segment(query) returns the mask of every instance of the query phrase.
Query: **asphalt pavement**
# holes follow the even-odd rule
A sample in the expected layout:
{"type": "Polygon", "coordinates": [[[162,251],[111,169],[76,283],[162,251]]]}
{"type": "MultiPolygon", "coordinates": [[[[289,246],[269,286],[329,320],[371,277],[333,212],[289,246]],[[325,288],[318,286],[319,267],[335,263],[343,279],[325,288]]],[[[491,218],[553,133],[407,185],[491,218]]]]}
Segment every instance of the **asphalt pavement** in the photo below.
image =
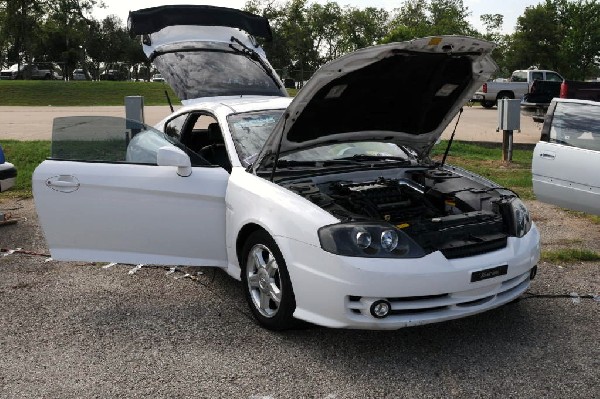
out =
{"type": "MultiPolygon", "coordinates": [[[[120,106],[90,107],[35,107],[1,106],[0,111],[0,139],[31,140],[51,140],[52,122],[55,117],[74,116],[112,116],[125,117],[124,107],[120,106]]],[[[502,142],[502,132],[495,132],[498,125],[498,112],[496,108],[486,109],[478,105],[465,106],[456,131],[456,140],[469,141],[502,142]]],[[[539,140],[542,124],[533,122],[531,115],[521,114],[521,131],[514,131],[514,143],[534,144],[539,140]]],[[[147,106],[144,110],[145,122],[152,126],[170,114],[169,106],[147,106]]],[[[457,117],[449,125],[441,137],[445,139],[449,138],[456,124],[457,117]]]]}
{"type": "Polygon", "coordinates": [[[214,268],[182,269],[172,273],[166,268],[136,268],[132,265],[115,265],[48,261],[43,255],[47,250],[30,199],[19,203],[1,203],[0,208],[14,206],[21,219],[18,225],[0,227],[0,249],[22,247],[31,253],[0,254],[0,398],[329,398],[598,398],[600,390],[600,361],[599,330],[600,304],[589,298],[570,298],[569,293],[598,293],[600,263],[542,264],[529,292],[519,300],[498,309],[464,319],[387,332],[325,329],[317,326],[275,334],[256,325],[243,298],[241,284],[214,268]]]}

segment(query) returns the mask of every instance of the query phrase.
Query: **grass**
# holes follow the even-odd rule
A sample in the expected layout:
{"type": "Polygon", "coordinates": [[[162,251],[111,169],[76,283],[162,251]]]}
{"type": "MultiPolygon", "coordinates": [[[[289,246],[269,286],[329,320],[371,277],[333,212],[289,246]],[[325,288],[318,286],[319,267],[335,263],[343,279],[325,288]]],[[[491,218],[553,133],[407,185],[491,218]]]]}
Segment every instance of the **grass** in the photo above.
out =
{"type": "Polygon", "coordinates": [[[600,261],[600,253],[584,249],[566,248],[568,249],[552,250],[542,251],[541,257],[543,261],[550,262],[550,263],[557,262],[587,262],[600,261]]]}
{"type": "MultiPolygon", "coordinates": [[[[168,85],[164,83],[152,82],[114,81],[44,81],[24,80],[16,81],[0,80],[0,106],[113,106],[124,105],[124,96],[143,96],[145,105],[168,105],[164,91],[167,90],[172,103],[175,105],[181,102],[168,85]]],[[[295,96],[298,90],[294,89],[287,89],[290,95],[295,96]]]]}
{"type": "Polygon", "coordinates": [[[145,105],[168,105],[164,91],[167,90],[173,104],[177,104],[181,102],[168,85],[162,83],[121,81],[30,81],[10,81],[2,80],[0,84],[0,91],[2,95],[0,99],[0,106],[111,106],[124,105],[124,96],[143,96],[145,105]]]}
{"type": "Polygon", "coordinates": [[[17,169],[17,180],[14,188],[1,194],[1,196],[21,197],[26,198],[31,197],[31,179],[34,169],[45,159],[50,156],[51,145],[51,141],[27,141],[5,140],[0,140],[0,144],[4,150],[5,156],[7,161],[15,165],[17,169]]]}
{"type": "MultiPolygon", "coordinates": [[[[507,163],[502,161],[502,148],[500,143],[478,144],[466,142],[455,141],[452,146],[447,159],[447,163],[461,167],[485,177],[505,187],[512,189],[523,199],[534,199],[532,184],[531,166],[532,158],[532,150],[525,150],[519,149],[513,150],[513,162],[507,163]]],[[[440,161],[447,146],[447,141],[443,141],[435,147],[431,157],[440,161]]]]}

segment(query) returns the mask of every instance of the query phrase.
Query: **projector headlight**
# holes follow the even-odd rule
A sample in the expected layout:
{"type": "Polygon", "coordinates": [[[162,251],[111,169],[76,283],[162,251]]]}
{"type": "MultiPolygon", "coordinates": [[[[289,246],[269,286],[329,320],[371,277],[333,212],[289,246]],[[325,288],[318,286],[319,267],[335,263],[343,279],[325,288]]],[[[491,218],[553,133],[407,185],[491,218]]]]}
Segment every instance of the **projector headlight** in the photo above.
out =
{"type": "Polygon", "coordinates": [[[529,213],[524,203],[518,198],[514,198],[510,203],[511,207],[512,223],[512,230],[511,235],[518,237],[522,237],[528,233],[531,228],[532,224],[531,218],[529,213]]]}
{"type": "Polygon", "coordinates": [[[343,223],[321,227],[318,232],[321,246],[325,251],[335,254],[347,256],[382,258],[417,258],[426,255],[421,247],[405,233],[391,225],[383,223],[358,222],[356,223],[343,223]]]}

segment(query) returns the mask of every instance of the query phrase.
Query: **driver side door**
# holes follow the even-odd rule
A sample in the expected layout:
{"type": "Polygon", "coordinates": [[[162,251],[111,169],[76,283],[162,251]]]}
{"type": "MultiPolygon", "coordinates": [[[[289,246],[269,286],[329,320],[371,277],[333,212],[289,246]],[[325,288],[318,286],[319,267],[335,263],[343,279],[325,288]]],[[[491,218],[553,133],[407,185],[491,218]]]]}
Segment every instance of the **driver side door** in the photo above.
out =
{"type": "MultiPolygon", "coordinates": [[[[80,120],[87,117],[71,118],[57,118],[53,132],[52,157],[38,166],[33,175],[33,191],[37,211],[53,258],[59,260],[100,261],[139,264],[189,265],[226,267],[225,230],[225,195],[229,174],[221,168],[208,165],[192,165],[190,176],[181,177],[175,165],[159,165],[156,156],[160,147],[175,146],[163,133],[141,124],[130,126],[121,118],[96,117],[91,120],[80,120]]],[[[184,153],[174,149],[184,159],[184,153]]]]}

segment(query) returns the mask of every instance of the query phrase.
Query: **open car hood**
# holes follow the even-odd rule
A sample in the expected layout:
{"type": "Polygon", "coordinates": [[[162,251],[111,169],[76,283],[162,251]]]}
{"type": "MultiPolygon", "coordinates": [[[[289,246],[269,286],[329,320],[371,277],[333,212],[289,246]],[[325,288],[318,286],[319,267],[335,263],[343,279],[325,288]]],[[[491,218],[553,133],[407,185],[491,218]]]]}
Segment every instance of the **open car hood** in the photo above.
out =
{"type": "Polygon", "coordinates": [[[477,89],[498,67],[489,55],[496,44],[475,38],[456,36],[438,36],[365,48],[338,58],[319,69],[293,100],[286,113],[279,121],[258,157],[254,168],[271,167],[276,157],[326,144],[363,141],[382,141],[409,146],[421,156],[427,155],[448,124],[477,89]]]}
{"type": "Polygon", "coordinates": [[[269,96],[288,96],[280,79],[267,60],[264,52],[256,42],[254,36],[271,39],[271,30],[267,19],[245,12],[228,8],[208,6],[180,5],[156,7],[130,12],[128,22],[130,35],[142,35],[143,49],[145,53],[184,104],[193,99],[228,96],[264,95],[269,96]]]}

